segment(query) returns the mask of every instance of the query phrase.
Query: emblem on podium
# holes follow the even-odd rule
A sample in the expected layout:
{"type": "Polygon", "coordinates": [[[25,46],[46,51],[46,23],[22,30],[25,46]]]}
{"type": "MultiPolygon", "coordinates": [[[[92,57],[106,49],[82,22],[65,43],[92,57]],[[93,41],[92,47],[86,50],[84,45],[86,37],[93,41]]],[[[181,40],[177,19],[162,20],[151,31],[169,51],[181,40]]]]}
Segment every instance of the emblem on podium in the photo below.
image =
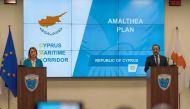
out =
{"type": "Polygon", "coordinates": [[[167,74],[162,74],[158,75],[158,83],[160,88],[164,91],[168,89],[170,85],[171,81],[171,75],[167,74]]]}
{"type": "Polygon", "coordinates": [[[39,81],[39,75],[31,74],[27,75],[25,77],[25,84],[27,89],[32,92],[37,88],[39,81]]]}

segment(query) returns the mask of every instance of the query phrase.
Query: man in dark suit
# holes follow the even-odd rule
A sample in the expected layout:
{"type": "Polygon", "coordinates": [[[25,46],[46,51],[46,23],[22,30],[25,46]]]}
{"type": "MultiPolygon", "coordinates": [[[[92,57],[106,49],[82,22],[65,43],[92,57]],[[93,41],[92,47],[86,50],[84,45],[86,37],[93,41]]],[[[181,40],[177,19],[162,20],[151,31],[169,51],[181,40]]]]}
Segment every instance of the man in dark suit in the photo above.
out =
{"type": "Polygon", "coordinates": [[[152,49],[153,55],[152,55],[148,57],[147,57],[145,65],[144,71],[147,72],[150,66],[168,66],[168,62],[166,57],[159,54],[160,50],[160,46],[156,44],[155,43],[152,47],[152,49]]]}

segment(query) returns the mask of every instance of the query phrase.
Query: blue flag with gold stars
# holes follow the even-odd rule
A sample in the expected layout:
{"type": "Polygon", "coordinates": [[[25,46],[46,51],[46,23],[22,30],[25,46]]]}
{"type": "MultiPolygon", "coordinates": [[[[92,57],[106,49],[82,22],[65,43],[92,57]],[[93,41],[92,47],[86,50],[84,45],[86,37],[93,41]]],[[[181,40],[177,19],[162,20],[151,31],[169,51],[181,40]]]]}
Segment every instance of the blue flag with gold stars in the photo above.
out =
{"type": "Polygon", "coordinates": [[[1,76],[3,79],[5,83],[14,96],[17,96],[17,61],[14,45],[12,38],[12,33],[11,35],[10,26],[9,29],[9,34],[7,40],[6,46],[4,51],[1,67],[1,76]]]}

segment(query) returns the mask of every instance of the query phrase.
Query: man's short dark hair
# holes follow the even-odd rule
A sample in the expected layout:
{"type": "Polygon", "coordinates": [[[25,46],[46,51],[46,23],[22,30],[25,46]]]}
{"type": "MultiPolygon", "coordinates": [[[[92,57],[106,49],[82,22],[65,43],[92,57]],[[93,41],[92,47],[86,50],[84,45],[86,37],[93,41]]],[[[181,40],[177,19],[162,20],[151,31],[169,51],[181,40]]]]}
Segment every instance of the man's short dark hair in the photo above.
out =
{"type": "Polygon", "coordinates": [[[152,50],[154,46],[158,46],[158,47],[160,51],[160,46],[158,44],[154,44],[152,47],[152,50]]]}

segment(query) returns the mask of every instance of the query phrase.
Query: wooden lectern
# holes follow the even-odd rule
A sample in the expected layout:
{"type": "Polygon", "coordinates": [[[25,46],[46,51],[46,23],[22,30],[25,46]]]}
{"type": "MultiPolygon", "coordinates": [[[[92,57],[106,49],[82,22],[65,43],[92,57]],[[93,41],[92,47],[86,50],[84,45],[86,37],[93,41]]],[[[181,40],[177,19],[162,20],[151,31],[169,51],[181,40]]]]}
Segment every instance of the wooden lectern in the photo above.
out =
{"type": "Polygon", "coordinates": [[[37,109],[37,103],[40,101],[47,101],[47,85],[46,72],[46,68],[44,67],[32,68],[22,67],[18,67],[17,83],[18,91],[18,100],[17,98],[18,105],[18,109],[37,109]]]}
{"type": "Polygon", "coordinates": [[[159,103],[164,103],[169,104],[172,108],[173,109],[178,109],[178,68],[175,66],[170,66],[166,67],[151,67],[150,69],[150,73],[148,73],[147,80],[147,109],[151,109],[156,105],[161,104],[159,103]]]}

